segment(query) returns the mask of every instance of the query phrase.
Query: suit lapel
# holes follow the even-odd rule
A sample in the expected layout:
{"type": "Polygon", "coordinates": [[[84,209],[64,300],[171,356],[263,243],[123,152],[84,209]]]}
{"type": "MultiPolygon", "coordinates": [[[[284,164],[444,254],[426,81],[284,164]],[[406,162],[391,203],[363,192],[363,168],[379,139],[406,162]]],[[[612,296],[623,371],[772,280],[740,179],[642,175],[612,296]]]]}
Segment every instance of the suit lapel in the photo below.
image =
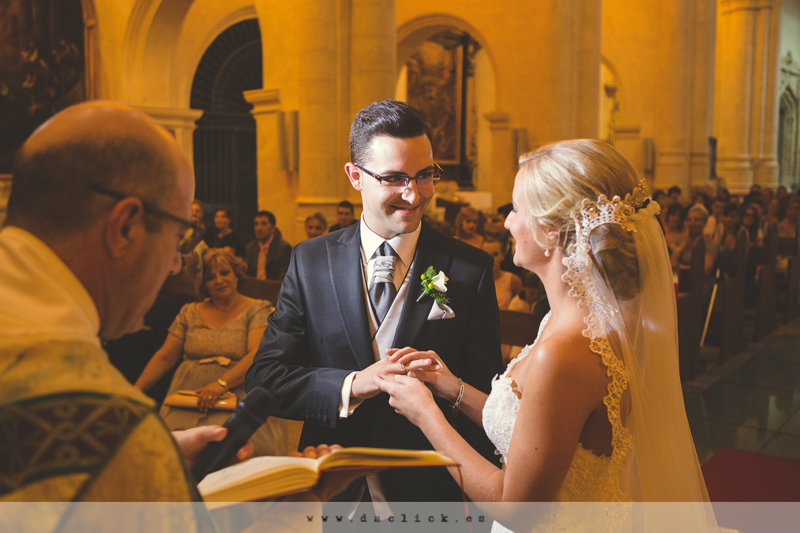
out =
{"type": "Polygon", "coordinates": [[[398,325],[393,344],[394,347],[413,346],[416,338],[423,328],[434,302],[432,298],[424,295],[418,303],[417,300],[422,293],[421,276],[431,265],[437,272],[442,271],[447,274],[452,263],[452,255],[442,252],[442,247],[437,234],[430,226],[423,222],[415,254],[412,271],[402,313],[398,325]]]}
{"type": "Polygon", "coordinates": [[[333,293],[338,306],[343,328],[354,357],[361,368],[365,368],[374,362],[374,357],[364,293],[363,289],[359,224],[354,224],[343,232],[337,241],[327,241],[328,263],[333,293]]]}

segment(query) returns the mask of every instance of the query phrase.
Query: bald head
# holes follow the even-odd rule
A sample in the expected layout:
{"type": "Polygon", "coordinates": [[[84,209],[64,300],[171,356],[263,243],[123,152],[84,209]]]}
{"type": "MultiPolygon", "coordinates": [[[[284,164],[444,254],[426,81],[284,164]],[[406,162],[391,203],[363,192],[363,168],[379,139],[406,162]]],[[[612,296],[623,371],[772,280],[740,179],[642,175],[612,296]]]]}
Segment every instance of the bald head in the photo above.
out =
{"type": "MultiPolygon", "coordinates": [[[[190,165],[171,135],[144,114],[119,104],[107,102],[90,102],[67,108],[40,126],[23,145],[15,161],[12,191],[9,199],[6,224],[19,226],[47,240],[76,234],[86,229],[113,203],[112,199],[91,191],[88,187],[89,183],[129,195],[135,195],[161,208],[169,200],[175,187],[177,172],[190,165]]],[[[156,217],[148,217],[148,230],[155,231],[160,222],[156,217]]]]}

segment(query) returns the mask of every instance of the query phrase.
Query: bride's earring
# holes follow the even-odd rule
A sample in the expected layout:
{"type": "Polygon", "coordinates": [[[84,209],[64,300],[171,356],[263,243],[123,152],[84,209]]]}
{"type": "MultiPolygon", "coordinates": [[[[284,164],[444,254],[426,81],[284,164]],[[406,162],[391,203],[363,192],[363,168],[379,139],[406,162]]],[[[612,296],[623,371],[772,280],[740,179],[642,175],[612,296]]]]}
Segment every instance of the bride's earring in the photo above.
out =
{"type": "Polygon", "coordinates": [[[546,257],[550,257],[551,253],[550,248],[546,248],[544,254],[546,257]]]}

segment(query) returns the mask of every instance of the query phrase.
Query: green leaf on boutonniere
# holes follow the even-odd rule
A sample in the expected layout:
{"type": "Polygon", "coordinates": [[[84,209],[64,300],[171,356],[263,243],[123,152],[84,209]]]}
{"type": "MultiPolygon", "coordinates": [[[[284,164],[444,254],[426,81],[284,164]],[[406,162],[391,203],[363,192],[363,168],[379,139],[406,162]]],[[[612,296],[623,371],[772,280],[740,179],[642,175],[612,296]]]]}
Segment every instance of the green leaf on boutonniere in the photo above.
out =
{"type": "Polygon", "coordinates": [[[449,299],[445,294],[447,290],[446,284],[448,280],[447,276],[442,271],[436,272],[433,266],[429,266],[425,273],[421,277],[421,282],[423,293],[417,298],[417,303],[426,295],[434,299],[437,303],[445,305],[449,303],[449,299]]]}

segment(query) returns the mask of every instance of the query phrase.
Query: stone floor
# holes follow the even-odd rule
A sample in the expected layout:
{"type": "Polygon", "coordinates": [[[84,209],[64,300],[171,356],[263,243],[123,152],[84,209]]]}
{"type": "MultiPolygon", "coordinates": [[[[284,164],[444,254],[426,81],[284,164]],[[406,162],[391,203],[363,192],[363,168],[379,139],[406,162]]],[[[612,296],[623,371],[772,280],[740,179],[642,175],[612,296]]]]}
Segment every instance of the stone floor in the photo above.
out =
{"type": "Polygon", "coordinates": [[[715,364],[716,350],[712,348],[704,349],[702,355],[710,367],[705,373],[694,380],[684,383],[686,411],[701,464],[722,447],[746,450],[800,460],[800,317],[788,324],[779,326],[777,330],[757,343],[749,343],[746,348],[723,364],[715,364]]]}

